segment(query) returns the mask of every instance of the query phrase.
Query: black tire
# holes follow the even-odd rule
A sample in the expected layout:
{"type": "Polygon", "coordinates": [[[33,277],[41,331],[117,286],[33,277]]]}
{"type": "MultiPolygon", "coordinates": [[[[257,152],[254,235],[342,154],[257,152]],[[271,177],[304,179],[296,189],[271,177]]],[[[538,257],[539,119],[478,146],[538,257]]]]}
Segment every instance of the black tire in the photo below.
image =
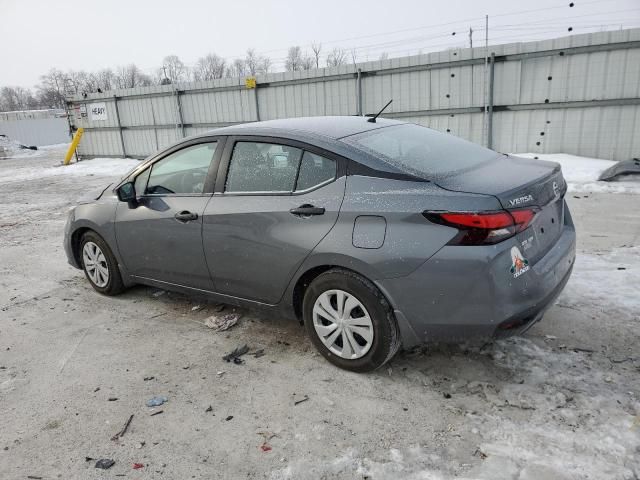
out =
{"type": "Polygon", "coordinates": [[[391,307],[379,290],[369,281],[357,273],[347,270],[335,268],[321,274],[312,281],[305,293],[303,303],[303,318],[306,330],[312,341],[321,354],[330,362],[343,369],[358,372],[368,372],[381,367],[395,355],[400,347],[400,337],[396,321],[391,307]],[[335,289],[342,290],[354,296],[367,309],[373,325],[373,341],[369,350],[363,357],[352,359],[345,359],[334,353],[323,343],[313,325],[313,309],[317,299],[322,293],[335,289]]]}
{"type": "Polygon", "coordinates": [[[124,286],[116,258],[107,244],[98,234],[92,231],[88,231],[82,237],[79,246],[78,256],[84,272],[87,279],[93,288],[100,293],[105,295],[112,296],[119,294],[124,290],[124,286]],[[105,258],[108,271],[108,279],[106,285],[102,286],[98,286],[92,279],[84,265],[83,250],[85,246],[88,242],[92,242],[98,246],[102,252],[105,258]]]}

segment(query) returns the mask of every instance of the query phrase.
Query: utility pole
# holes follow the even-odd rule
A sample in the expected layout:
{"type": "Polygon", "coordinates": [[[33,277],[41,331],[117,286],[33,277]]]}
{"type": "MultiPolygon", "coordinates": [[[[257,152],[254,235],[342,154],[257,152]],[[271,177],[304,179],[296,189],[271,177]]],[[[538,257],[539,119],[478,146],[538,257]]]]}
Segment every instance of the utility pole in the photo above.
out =
{"type": "Polygon", "coordinates": [[[472,38],[473,30],[471,26],[469,29],[469,41],[470,47],[472,50],[473,46],[473,40],[472,38]]]}
{"type": "Polygon", "coordinates": [[[485,17],[485,63],[484,61],[485,67],[483,79],[483,98],[484,102],[483,117],[483,136],[482,141],[486,145],[488,140],[487,133],[488,111],[487,105],[488,89],[488,81],[487,77],[488,73],[488,62],[489,58],[488,51],[488,28],[489,22],[487,14],[485,17]]]}

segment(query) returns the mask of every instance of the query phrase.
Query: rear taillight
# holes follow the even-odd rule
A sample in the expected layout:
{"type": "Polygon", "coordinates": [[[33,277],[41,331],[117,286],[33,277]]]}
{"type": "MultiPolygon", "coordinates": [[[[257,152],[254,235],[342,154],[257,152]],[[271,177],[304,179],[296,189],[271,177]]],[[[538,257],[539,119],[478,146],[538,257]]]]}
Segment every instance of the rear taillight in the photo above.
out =
{"type": "Polygon", "coordinates": [[[504,210],[491,212],[435,212],[429,211],[422,213],[429,221],[459,229],[459,234],[447,244],[454,245],[479,245],[494,244],[509,238],[526,229],[536,215],[537,210],[529,208],[508,211],[504,210]]]}

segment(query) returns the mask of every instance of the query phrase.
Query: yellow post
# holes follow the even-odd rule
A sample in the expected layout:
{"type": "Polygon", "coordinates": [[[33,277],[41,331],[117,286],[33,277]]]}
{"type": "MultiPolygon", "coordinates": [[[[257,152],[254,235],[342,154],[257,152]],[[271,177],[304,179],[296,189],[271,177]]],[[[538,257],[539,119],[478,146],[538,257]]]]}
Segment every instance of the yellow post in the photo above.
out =
{"type": "Polygon", "coordinates": [[[75,133],[64,160],[64,165],[68,165],[79,143],[84,131],[81,126],[75,133]]]}

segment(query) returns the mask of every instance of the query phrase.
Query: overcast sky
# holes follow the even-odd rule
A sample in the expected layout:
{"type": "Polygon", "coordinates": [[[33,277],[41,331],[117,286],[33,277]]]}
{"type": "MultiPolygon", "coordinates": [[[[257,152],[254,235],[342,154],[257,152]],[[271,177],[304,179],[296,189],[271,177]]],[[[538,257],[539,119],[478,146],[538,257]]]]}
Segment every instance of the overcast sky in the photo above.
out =
{"type": "Polygon", "coordinates": [[[443,1],[411,0],[325,0],[305,1],[243,0],[239,1],[187,0],[176,1],[118,0],[93,1],[63,0],[0,0],[0,85],[16,85],[31,87],[38,83],[39,75],[53,68],[91,71],[135,62],[146,73],[153,74],[165,55],[176,54],[188,65],[194,64],[199,57],[211,52],[230,58],[242,56],[249,47],[273,58],[275,67],[280,68],[288,46],[299,45],[304,48],[314,41],[323,43],[324,53],[337,46],[355,50],[359,61],[376,60],[382,52],[395,56],[442,50],[448,47],[468,46],[468,28],[474,26],[474,46],[484,43],[484,15],[488,13],[490,44],[565,36],[571,26],[574,33],[640,26],[640,0],[574,0],[575,6],[569,7],[570,0],[517,1],[513,0],[447,0],[443,1]]]}

